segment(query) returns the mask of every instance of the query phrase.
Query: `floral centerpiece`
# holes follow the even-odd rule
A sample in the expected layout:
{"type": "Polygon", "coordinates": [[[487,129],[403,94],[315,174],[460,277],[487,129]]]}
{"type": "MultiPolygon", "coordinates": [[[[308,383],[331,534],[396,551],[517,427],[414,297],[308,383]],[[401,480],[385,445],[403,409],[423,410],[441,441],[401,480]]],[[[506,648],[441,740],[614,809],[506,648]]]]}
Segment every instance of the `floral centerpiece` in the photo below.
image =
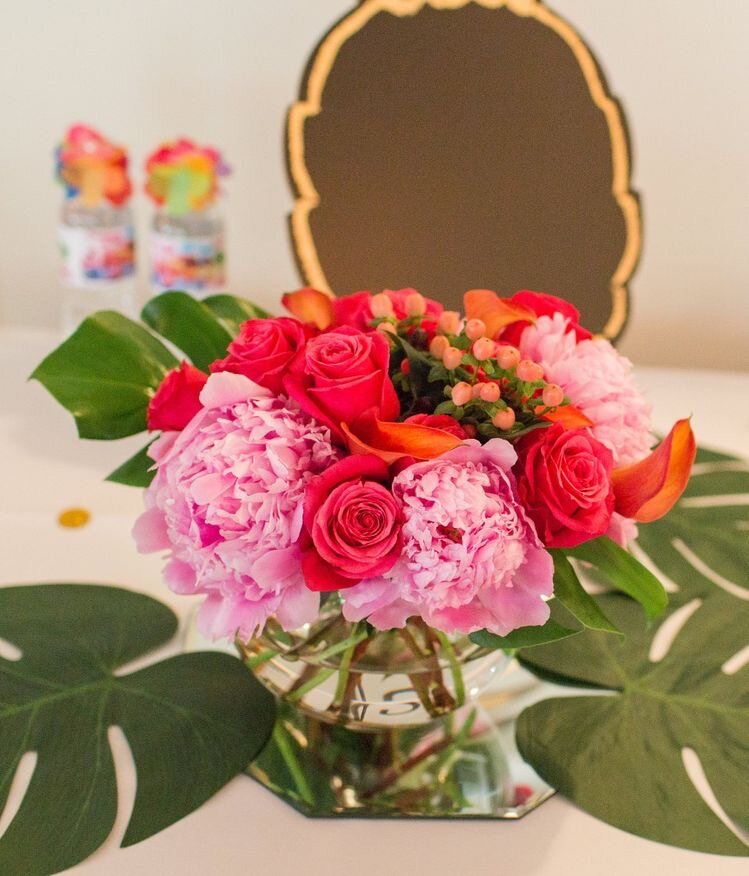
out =
{"type": "MultiPolygon", "coordinates": [[[[655,450],[647,403],[634,383],[630,362],[579,324],[579,312],[564,299],[525,290],[505,299],[486,289],[467,292],[463,316],[409,289],[336,298],[307,288],[283,297],[289,316],[237,319],[254,311],[223,295],[199,304],[176,292],[154,299],[143,314],[148,324],[193,355],[179,363],[145,330],[113,314],[97,314],[43,364],[35,374],[76,416],[83,436],[115,438],[146,426],[155,438],[146,451],[113,475],[115,480],[146,485],[145,510],[133,527],[138,550],[165,552],[165,582],[177,593],[202,597],[196,622],[205,637],[235,639],[250,668],[292,709],[285,719],[291,736],[310,733],[299,724],[311,715],[324,724],[365,728],[424,724],[455,710],[475,696],[509,651],[574,634],[586,627],[617,632],[580,582],[574,563],[584,562],[655,615],[665,607],[665,593],[656,579],[625,550],[638,526],[664,515],[685,489],[696,448],[688,421],[680,420],[655,450]],[[118,401],[59,380],[60,370],[74,373],[97,332],[113,339],[106,368],[139,361],[144,385],[137,400],[118,401]]],[[[410,738],[406,774],[430,752],[444,768],[444,750],[469,739],[477,727],[475,710],[435,745],[410,738]]],[[[356,807],[366,798],[405,811],[381,768],[364,780],[360,762],[356,807]]],[[[289,753],[289,740],[273,739],[296,786],[288,796],[313,808],[317,800],[289,753]]],[[[259,770],[270,786],[279,785],[268,762],[259,770]]],[[[445,804],[430,803],[437,814],[452,811],[453,797],[445,804]]]]}

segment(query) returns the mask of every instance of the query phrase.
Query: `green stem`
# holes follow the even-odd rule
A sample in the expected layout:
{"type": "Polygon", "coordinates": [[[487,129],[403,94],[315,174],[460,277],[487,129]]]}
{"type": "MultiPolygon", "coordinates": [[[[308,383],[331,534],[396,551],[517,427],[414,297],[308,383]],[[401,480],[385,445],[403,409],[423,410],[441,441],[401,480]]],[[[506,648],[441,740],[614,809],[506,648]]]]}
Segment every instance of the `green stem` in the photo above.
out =
{"type": "Polygon", "coordinates": [[[272,733],[272,738],[285,763],[293,780],[297,787],[299,794],[308,805],[313,806],[315,801],[311,789],[308,784],[302,768],[292,748],[288,737],[283,731],[279,722],[277,722],[274,727],[272,733]]]}
{"type": "Polygon", "coordinates": [[[358,629],[360,622],[356,623],[350,636],[345,640],[330,646],[326,649],[314,655],[315,662],[321,661],[337,654],[344,650],[346,653],[369,636],[365,627],[358,629]]]}
{"type": "MultiPolygon", "coordinates": [[[[336,711],[339,709],[346,690],[352,658],[357,645],[361,638],[356,639],[360,631],[360,622],[357,622],[353,627],[351,635],[346,643],[338,643],[345,646],[345,650],[338,669],[338,680],[334,696],[329,710],[336,711]]],[[[364,629],[364,633],[366,638],[366,629],[364,629]]]]}
{"type": "Polygon", "coordinates": [[[309,691],[320,685],[337,671],[334,669],[324,668],[317,672],[302,685],[285,695],[286,702],[297,702],[309,691]]]}
{"type": "Polygon", "coordinates": [[[433,630],[436,636],[442,649],[447,657],[454,683],[456,706],[462,706],[465,701],[465,689],[462,671],[452,644],[444,633],[438,630],[433,630]]]}
{"type": "Polygon", "coordinates": [[[278,656],[279,652],[275,650],[270,649],[261,652],[245,659],[245,664],[249,669],[253,670],[258,667],[278,656]]]}

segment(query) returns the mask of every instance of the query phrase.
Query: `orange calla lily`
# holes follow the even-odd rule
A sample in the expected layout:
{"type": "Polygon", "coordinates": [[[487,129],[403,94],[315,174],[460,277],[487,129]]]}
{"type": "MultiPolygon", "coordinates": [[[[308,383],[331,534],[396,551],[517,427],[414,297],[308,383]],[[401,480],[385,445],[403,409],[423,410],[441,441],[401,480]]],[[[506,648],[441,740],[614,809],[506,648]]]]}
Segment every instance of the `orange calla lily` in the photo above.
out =
{"type": "Polygon", "coordinates": [[[329,327],[333,320],[332,298],[324,292],[311,288],[303,288],[293,292],[282,295],[282,304],[292,315],[302,322],[314,324],[318,329],[323,330],[329,327]]]}
{"type": "Polygon", "coordinates": [[[659,446],[640,462],[615,470],[612,474],[616,511],[639,522],[646,523],[659,519],[669,511],[680,497],[687,484],[696,453],[696,443],[688,418],[677,422],[659,446]]]}
{"type": "Polygon", "coordinates": [[[490,290],[476,289],[464,293],[464,307],[466,319],[480,319],[487,325],[487,335],[493,339],[502,329],[511,324],[520,321],[536,322],[537,318],[535,312],[524,306],[511,303],[507,300],[499,297],[496,292],[490,290]]]}
{"type": "MultiPolygon", "coordinates": [[[[569,404],[560,406],[553,410],[541,415],[541,419],[554,423],[560,423],[565,429],[569,429],[590,427],[594,425],[592,421],[581,411],[573,405],[569,404]]],[[[543,406],[539,409],[543,410],[543,406]]]]}
{"type": "Polygon", "coordinates": [[[432,459],[460,445],[463,440],[446,431],[428,426],[406,423],[380,421],[374,412],[369,412],[358,418],[353,427],[341,422],[340,426],[346,438],[349,450],[354,454],[368,454],[376,456],[390,464],[403,457],[409,456],[419,460],[432,459]]]}

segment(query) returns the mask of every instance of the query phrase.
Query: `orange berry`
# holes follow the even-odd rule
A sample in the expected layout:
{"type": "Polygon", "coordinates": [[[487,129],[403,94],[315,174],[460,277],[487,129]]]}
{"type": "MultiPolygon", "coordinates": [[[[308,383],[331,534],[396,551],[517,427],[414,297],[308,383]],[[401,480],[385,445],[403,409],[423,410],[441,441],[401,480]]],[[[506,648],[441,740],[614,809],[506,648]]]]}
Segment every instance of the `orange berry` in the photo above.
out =
{"type": "Polygon", "coordinates": [[[534,382],[543,379],[543,368],[532,360],[524,359],[517,364],[516,375],[519,380],[526,382],[534,382]]]}
{"type": "Polygon", "coordinates": [[[452,370],[460,366],[463,358],[463,351],[449,345],[443,353],[442,360],[444,365],[448,370],[452,370]]]}
{"type": "Polygon", "coordinates": [[[405,308],[407,316],[412,317],[425,315],[426,311],[426,301],[423,295],[415,291],[407,294],[405,301],[405,308]]]}
{"type": "Polygon", "coordinates": [[[556,407],[562,403],[564,399],[564,391],[559,385],[552,383],[548,383],[544,388],[542,395],[543,404],[547,407],[556,407]]]}
{"type": "Polygon", "coordinates": [[[455,311],[443,311],[438,320],[438,329],[445,334],[456,335],[460,332],[461,319],[460,314],[455,311]]]}
{"type": "Polygon", "coordinates": [[[486,335],[487,330],[486,325],[483,320],[475,318],[467,320],[465,327],[465,332],[469,339],[475,341],[486,335]]]}
{"type": "Polygon", "coordinates": [[[520,360],[520,353],[516,347],[508,345],[504,345],[499,347],[497,354],[497,360],[500,367],[505,370],[511,369],[517,366],[520,360]]]}
{"type": "Polygon", "coordinates": [[[494,356],[496,349],[496,345],[494,341],[486,337],[482,337],[475,341],[472,347],[472,352],[476,359],[480,361],[484,361],[494,356]]]}
{"type": "Polygon", "coordinates": [[[493,382],[489,382],[480,384],[480,399],[489,403],[494,403],[498,401],[500,397],[500,388],[498,384],[493,382]]]}
{"type": "Polygon", "coordinates": [[[429,348],[430,353],[436,358],[441,360],[445,352],[450,345],[448,339],[443,335],[436,335],[430,343],[429,348]]]}
{"type": "Polygon", "coordinates": [[[507,431],[514,425],[516,418],[514,410],[509,408],[497,412],[491,421],[500,431],[507,431]]]}
{"type": "Polygon", "coordinates": [[[384,293],[378,293],[372,297],[370,304],[371,311],[374,318],[383,318],[394,317],[395,314],[392,302],[388,296],[384,293]]]}
{"type": "Polygon", "coordinates": [[[460,382],[452,387],[452,401],[457,406],[462,406],[472,399],[472,386],[466,382],[460,382]]]}

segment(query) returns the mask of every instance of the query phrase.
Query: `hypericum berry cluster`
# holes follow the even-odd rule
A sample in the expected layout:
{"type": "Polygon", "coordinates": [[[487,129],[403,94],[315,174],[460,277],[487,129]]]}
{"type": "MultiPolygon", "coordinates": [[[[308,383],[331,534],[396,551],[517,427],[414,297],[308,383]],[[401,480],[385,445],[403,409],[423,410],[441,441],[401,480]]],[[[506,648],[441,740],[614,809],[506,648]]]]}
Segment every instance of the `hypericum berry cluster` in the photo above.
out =
{"type": "MultiPolygon", "coordinates": [[[[544,381],[543,367],[530,359],[523,359],[517,347],[491,338],[483,320],[476,318],[464,320],[457,311],[443,311],[436,320],[426,318],[426,298],[414,291],[405,300],[405,318],[398,319],[388,295],[373,295],[371,307],[377,329],[391,336],[394,344],[397,337],[407,339],[412,346],[423,350],[423,357],[429,368],[429,397],[434,398],[435,383],[442,383],[442,395],[438,390],[431,408],[434,413],[451,415],[461,422],[468,433],[488,438],[502,434],[506,437],[515,437],[545,422],[542,418],[568,402],[560,385],[544,381]]],[[[408,380],[411,369],[411,359],[404,358],[399,364],[401,386],[408,380]]]]}

